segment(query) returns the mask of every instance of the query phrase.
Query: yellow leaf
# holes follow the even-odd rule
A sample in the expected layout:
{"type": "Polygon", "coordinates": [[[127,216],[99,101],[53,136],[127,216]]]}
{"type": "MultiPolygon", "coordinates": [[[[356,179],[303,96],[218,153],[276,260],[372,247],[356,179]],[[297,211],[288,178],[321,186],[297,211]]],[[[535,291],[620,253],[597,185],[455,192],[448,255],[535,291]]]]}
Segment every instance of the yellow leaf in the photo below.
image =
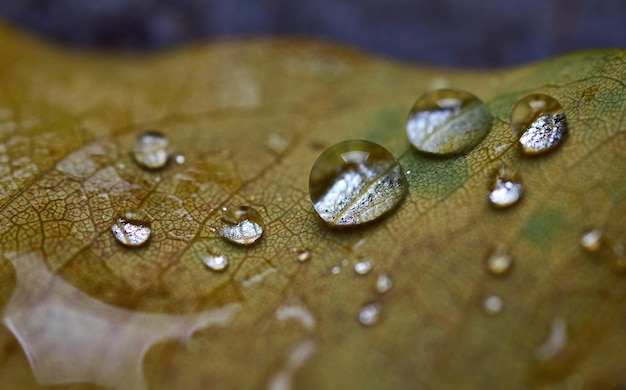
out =
{"type": "Polygon", "coordinates": [[[453,388],[611,388],[626,384],[624,366],[626,285],[620,272],[626,240],[626,124],[626,50],[608,50],[581,52],[516,69],[482,72],[438,70],[390,62],[326,43],[292,39],[221,42],[158,55],[127,57],[75,52],[49,46],[0,27],[0,288],[4,326],[0,331],[0,381],[5,389],[78,384],[117,388],[453,388]],[[330,229],[318,218],[308,197],[308,178],[313,161],[327,147],[347,139],[365,139],[379,143],[397,155],[410,183],[409,195],[398,209],[379,221],[353,229],[330,229]],[[404,128],[407,113],[418,96],[443,86],[464,89],[483,99],[494,117],[491,133],[465,156],[437,159],[417,153],[408,142],[404,128]],[[561,147],[545,156],[523,156],[509,127],[509,116],[517,100],[533,92],[554,96],[565,108],[570,132],[561,147]],[[237,246],[222,239],[216,231],[223,207],[254,206],[264,219],[264,235],[251,246],[237,246]],[[147,130],[160,130],[185,161],[171,161],[162,170],[148,170],[135,163],[130,154],[137,135],[147,130]],[[146,244],[132,249],[117,242],[110,230],[120,212],[139,209],[150,217],[152,234],[146,244]],[[525,189],[523,200],[509,209],[497,210],[489,204],[488,195],[493,173],[504,166],[519,173],[525,189]],[[512,269],[502,277],[491,275],[485,266],[488,256],[500,249],[513,259],[512,269]],[[587,253],[580,245],[581,234],[590,227],[602,230],[603,243],[598,253],[587,253]],[[222,273],[209,270],[202,261],[210,254],[226,256],[230,264],[222,273]],[[378,322],[368,328],[359,323],[359,311],[367,305],[380,313],[378,322]],[[494,294],[504,305],[496,315],[486,315],[483,301],[494,294]],[[386,294],[376,291],[377,276],[388,273],[394,284],[386,294]],[[374,266],[365,276],[354,272],[354,263],[365,260],[374,266]]]}

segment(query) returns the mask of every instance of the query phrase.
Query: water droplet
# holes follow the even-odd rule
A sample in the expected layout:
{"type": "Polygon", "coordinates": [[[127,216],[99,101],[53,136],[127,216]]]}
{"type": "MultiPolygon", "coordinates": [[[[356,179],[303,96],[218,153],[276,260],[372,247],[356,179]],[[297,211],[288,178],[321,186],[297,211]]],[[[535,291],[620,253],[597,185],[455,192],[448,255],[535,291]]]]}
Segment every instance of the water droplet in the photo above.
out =
{"type": "Polygon", "coordinates": [[[203,259],[204,264],[210,269],[214,271],[223,271],[229,265],[228,258],[223,254],[210,254],[203,259]]]}
{"type": "Polygon", "coordinates": [[[590,229],[583,232],[580,239],[580,244],[585,251],[592,252],[596,252],[600,249],[602,241],[602,231],[599,229],[590,229]]]}
{"type": "Polygon", "coordinates": [[[561,317],[556,317],[553,321],[551,325],[550,333],[547,339],[536,349],[535,354],[538,360],[542,360],[543,361],[548,360],[554,357],[566,346],[568,334],[566,321],[561,317]]]}
{"type": "Polygon", "coordinates": [[[372,261],[366,260],[365,261],[361,261],[356,263],[354,267],[355,272],[360,275],[364,275],[370,272],[373,266],[371,262],[372,261]]]}
{"type": "Polygon", "coordinates": [[[380,313],[380,307],[377,303],[373,303],[362,307],[359,313],[359,321],[362,325],[367,326],[373,326],[378,322],[380,313]]]}
{"type": "Polygon", "coordinates": [[[135,142],[132,155],[135,161],[142,166],[149,169],[158,169],[163,167],[167,163],[169,155],[168,152],[169,143],[164,134],[156,131],[149,131],[143,133],[138,136],[135,142]]]}
{"type": "Polygon", "coordinates": [[[486,313],[490,315],[494,315],[500,313],[503,307],[503,303],[502,299],[498,296],[494,295],[489,295],[491,296],[486,297],[483,303],[483,306],[486,313]]]}
{"type": "Polygon", "coordinates": [[[510,270],[513,263],[513,258],[509,255],[501,250],[497,250],[488,257],[487,262],[487,270],[493,275],[498,276],[506,274],[510,270]]]}
{"type": "Polygon", "coordinates": [[[549,151],[559,145],[562,140],[568,132],[568,128],[564,110],[560,103],[551,96],[543,94],[533,94],[525,97],[518,101],[513,110],[511,115],[510,122],[511,129],[513,133],[519,136],[519,142],[524,152],[528,154],[537,154],[549,151]]]}
{"type": "Polygon", "coordinates": [[[613,244],[609,265],[611,270],[617,273],[622,273],[626,272],[626,249],[624,245],[620,242],[613,244]]]}
{"type": "Polygon", "coordinates": [[[300,262],[307,262],[309,259],[310,261],[310,252],[306,249],[300,248],[295,251],[297,255],[297,260],[300,262]]]}
{"type": "Polygon", "coordinates": [[[111,230],[116,239],[121,243],[127,246],[140,246],[147,242],[151,234],[151,223],[145,213],[138,211],[127,211],[117,218],[116,222],[112,225],[111,230]]]}
{"type": "Polygon", "coordinates": [[[365,140],[348,140],[332,146],[322,153],[314,163],[309,180],[309,193],[315,209],[321,218],[331,226],[341,226],[356,225],[372,221],[395,208],[408,193],[408,184],[401,167],[393,155],[380,145],[365,140]]]}
{"type": "Polygon", "coordinates": [[[377,278],[376,283],[376,289],[379,293],[383,294],[389,291],[393,286],[393,282],[389,274],[385,273],[381,273],[377,278]]]}
{"type": "Polygon", "coordinates": [[[271,133],[267,141],[269,148],[277,154],[281,154],[284,153],[289,145],[288,141],[283,134],[277,133],[271,133]]]}
{"type": "Polygon", "coordinates": [[[501,177],[496,178],[492,189],[489,195],[489,197],[491,204],[499,208],[505,208],[513,205],[519,201],[523,193],[523,185],[518,181],[501,177]]]}
{"type": "Polygon", "coordinates": [[[335,266],[331,269],[331,273],[335,275],[339,274],[341,271],[341,267],[337,266],[335,266]]]}
{"type": "Polygon", "coordinates": [[[185,163],[186,161],[186,159],[184,155],[179,153],[179,154],[176,155],[174,159],[177,164],[181,165],[185,163]]]}
{"type": "Polygon", "coordinates": [[[226,211],[222,217],[222,223],[219,230],[219,234],[224,238],[238,244],[249,245],[255,242],[260,238],[264,231],[264,222],[262,217],[257,210],[251,207],[243,206],[239,206],[226,211]]]}
{"type": "Polygon", "coordinates": [[[482,101],[475,96],[465,91],[452,89],[440,89],[421,96],[414,104],[410,111],[406,126],[407,133],[409,140],[413,146],[422,152],[438,155],[460,154],[468,151],[477,145],[487,134],[491,128],[492,117],[489,111],[482,101]]]}
{"type": "Polygon", "coordinates": [[[349,263],[350,262],[346,259],[342,259],[341,264],[340,262],[341,266],[346,267],[349,263]]]}

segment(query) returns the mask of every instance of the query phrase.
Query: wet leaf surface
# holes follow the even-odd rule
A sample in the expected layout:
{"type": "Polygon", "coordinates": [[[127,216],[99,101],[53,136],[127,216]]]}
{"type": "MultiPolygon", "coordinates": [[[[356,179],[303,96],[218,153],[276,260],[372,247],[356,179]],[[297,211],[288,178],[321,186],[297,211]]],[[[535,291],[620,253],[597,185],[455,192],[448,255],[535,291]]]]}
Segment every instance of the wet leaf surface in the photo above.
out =
{"type": "Polygon", "coordinates": [[[0,343],[0,380],[4,388],[35,388],[37,384],[76,388],[106,387],[121,388],[396,388],[487,387],[536,388],[620,387],[626,384],[623,362],[626,345],[626,283],[619,271],[620,244],[626,244],[626,124],[626,51],[608,50],[579,53],[516,69],[483,73],[434,70],[385,61],[333,45],[299,40],[254,40],[218,43],[144,57],[113,57],[54,49],[2,27],[0,43],[0,298],[4,307],[0,343]],[[410,183],[409,195],[398,209],[379,221],[355,229],[331,230],[317,216],[307,194],[311,166],[323,149],[343,140],[361,138],[379,143],[397,155],[410,183]],[[466,155],[448,158],[424,157],[411,148],[403,127],[413,101],[428,90],[444,87],[467,89],[485,102],[495,119],[487,137],[466,155]],[[558,149],[544,156],[528,157],[521,152],[507,122],[516,101],[530,93],[545,93],[559,99],[568,117],[569,135],[558,149]],[[264,218],[264,235],[250,247],[232,245],[218,235],[222,207],[253,206],[264,218]],[[147,170],[136,164],[130,152],[139,133],[156,129],[167,136],[172,151],[183,155],[160,170],[147,170]],[[147,244],[130,249],[117,242],[110,229],[120,212],[138,208],[151,218],[151,235],[147,244]],[[517,171],[524,183],[524,198],[511,209],[497,210],[488,203],[493,172],[503,167],[517,171]],[[514,260],[511,270],[501,277],[492,276],[484,264],[494,250],[503,250],[514,260]],[[591,253],[580,248],[580,237],[590,227],[603,230],[603,249],[591,253]],[[359,324],[359,311],[370,303],[379,309],[377,323],[369,328],[359,324]],[[213,272],[202,262],[208,255],[226,255],[230,264],[224,272],[213,272]],[[492,294],[502,298],[502,311],[486,316],[482,304],[492,294]],[[393,287],[383,295],[376,290],[376,279],[383,272],[393,279],[393,287]],[[355,262],[370,260],[373,270],[362,276],[353,271],[355,262]],[[307,261],[297,260],[307,250],[307,261]]]}

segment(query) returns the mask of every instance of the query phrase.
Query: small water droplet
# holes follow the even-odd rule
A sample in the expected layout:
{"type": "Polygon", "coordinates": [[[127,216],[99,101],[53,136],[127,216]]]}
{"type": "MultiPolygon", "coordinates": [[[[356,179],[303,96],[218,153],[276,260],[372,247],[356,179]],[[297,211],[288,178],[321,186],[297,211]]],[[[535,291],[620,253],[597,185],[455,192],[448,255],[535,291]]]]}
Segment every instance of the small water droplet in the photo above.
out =
{"type": "Polygon", "coordinates": [[[406,175],[409,175],[413,172],[411,170],[406,170],[406,175]]]}
{"type": "Polygon", "coordinates": [[[551,325],[550,333],[547,338],[535,351],[536,358],[539,360],[546,361],[556,356],[566,346],[568,335],[566,321],[561,317],[556,317],[553,321],[551,325]]]}
{"type": "Polygon", "coordinates": [[[306,249],[301,248],[296,250],[297,260],[300,262],[306,262],[310,260],[310,252],[306,249]]]}
{"type": "Polygon", "coordinates": [[[490,255],[487,260],[487,270],[493,275],[498,276],[506,274],[510,270],[513,263],[513,259],[510,255],[503,251],[497,250],[490,255]]]}
{"type": "Polygon", "coordinates": [[[140,211],[127,211],[120,215],[110,229],[117,240],[124,245],[129,246],[140,246],[147,242],[151,234],[151,223],[146,214],[140,211]]]}
{"type": "Polygon", "coordinates": [[[163,167],[167,163],[169,156],[168,151],[169,143],[165,135],[156,131],[149,131],[143,133],[138,136],[135,142],[132,153],[134,160],[140,165],[149,169],[158,169],[163,167]]]}
{"type": "Polygon", "coordinates": [[[361,308],[358,318],[360,323],[365,326],[373,326],[378,322],[380,314],[380,306],[375,303],[371,303],[361,308]]]}
{"type": "Polygon", "coordinates": [[[251,207],[243,206],[239,206],[226,211],[222,217],[222,223],[219,229],[220,236],[235,243],[245,245],[249,245],[257,241],[262,235],[264,231],[264,220],[257,210],[251,207]]]}
{"type": "Polygon", "coordinates": [[[487,134],[491,128],[492,117],[489,111],[482,101],[475,96],[465,91],[453,89],[440,89],[428,93],[420,97],[414,104],[410,111],[406,126],[407,134],[410,142],[418,151],[438,155],[460,154],[470,150],[478,144],[487,134]]]}
{"type": "Polygon", "coordinates": [[[580,239],[580,244],[585,251],[592,252],[596,252],[600,249],[602,241],[602,230],[595,228],[597,229],[590,229],[583,232],[580,239]]]}
{"type": "Polygon", "coordinates": [[[332,146],[322,153],[314,163],[309,180],[309,193],[315,209],[321,218],[331,226],[343,226],[356,225],[372,221],[395,208],[404,198],[408,191],[408,184],[401,167],[393,155],[380,145],[365,140],[348,140],[332,146]]]}
{"type": "Polygon", "coordinates": [[[503,208],[511,206],[518,202],[523,193],[523,188],[522,183],[501,178],[497,178],[489,195],[490,202],[496,207],[503,208]]]}
{"type": "Polygon", "coordinates": [[[332,274],[336,275],[340,273],[341,271],[341,267],[337,266],[333,266],[335,267],[332,267],[331,272],[332,274]]]}
{"type": "Polygon", "coordinates": [[[363,261],[361,261],[356,263],[354,267],[355,272],[360,275],[364,275],[370,272],[373,267],[371,261],[367,260],[363,261]]]}
{"type": "Polygon", "coordinates": [[[383,294],[389,291],[393,286],[393,281],[388,273],[382,273],[377,277],[376,284],[376,289],[379,293],[383,294]]]}
{"type": "Polygon", "coordinates": [[[483,303],[483,307],[486,313],[490,315],[494,315],[500,313],[503,307],[503,303],[502,299],[498,296],[494,295],[489,295],[491,296],[486,297],[483,303]]]}
{"type": "Polygon", "coordinates": [[[537,154],[546,152],[558,146],[568,132],[568,127],[563,107],[556,99],[548,95],[542,94],[533,94],[525,97],[518,101],[513,110],[511,115],[510,122],[511,129],[513,133],[519,136],[519,142],[523,151],[527,154],[537,154]]]}
{"type": "Polygon", "coordinates": [[[348,266],[349,263],[348,259],[342,259],[341,264],[340,262],[341,266],[345,267],[348,266]]]}
{"type": "Polygon", "coordinates": [[[186,161],[186,159],[184,155],[179,153],[179,154],[176,155],[174,159],[177,164],[181,165],[185,163],[186,161]]]}
{"type": "Polygon", "coordinates": [[[227,257],[223,254],[210,254],[203,259],[204,264],[210,269],[214,271],[221,271],[225,270],[229,263],[227,257]]]}
{"type": "Polygon", "coordinates": [[[619,242],[613,245],[609,265],[611,270],[617,273],[622,273],[626,272],[626,248],[623,243],[619,242]]]}
{"type": "Polygon", "coordinates": [[[269,136],[267,141],[269,148],[277,154],[282,154],[286,150],[289,145],[288,141],[283,134],[277,133],[271,133],[269,136]]]}

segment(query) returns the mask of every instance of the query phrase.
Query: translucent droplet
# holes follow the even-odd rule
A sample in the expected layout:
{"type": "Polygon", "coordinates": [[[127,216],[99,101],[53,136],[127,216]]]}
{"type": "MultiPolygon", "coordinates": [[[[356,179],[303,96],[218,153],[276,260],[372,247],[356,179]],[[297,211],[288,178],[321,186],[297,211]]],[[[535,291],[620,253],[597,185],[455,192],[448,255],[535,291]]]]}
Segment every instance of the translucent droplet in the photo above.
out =
{"type": "Polygon", "coordinates": [[[301,248],[296,250],[297,260],[300,262],[307,262],[309,259],[310,261],[310,252],[306,249],[301,248]]]}
{"type": "Polygon", "coordinates": [[[344,267],[348,266],[349,262],[348,259],[342,259],[341,263],[340,263],[342,267],[344,267]]]}
{"type": "Polygon", "coordinates": [[[214,271],[221,271],[225,270],[229,263],[228,259],[225,255],[221,254],[210,254],[203,259],[204,264],[210,269],[214,271]]]}
{"type": "Polygon", "coordinates": [[[609,265],[611,270],[617,273],[622,273],[626,272],[626,248],[623,243],[618,242],[613,245],[611,254],[609,260],[609,265]]]}
{"type": "Polygon", "coordinates": [[[380,145],[365,140],[348,140],[332,146],[322,153],[314,163],[309,180],[309,193],[315,209],[321,218],[331,226],[343,226],[356,225],[375,220],[396,207],[406,195],[408,191],[408,184],[401,167],[393,155],[380,145]]]}
{"type": "Polygon", "coordinates": [[[335,275],[339,274],[341,271],[341,267],[337,266],[335,266],[331,269],[331,273],[335,275]]]}
{"type": "Polygon", "coordinates": [[[513,263],[513,258],[505,252],[499,250],[494,252],[488,257],[487,262],[487,270],[492,274],[498,276],[506,274],[510,270],[513,263]]]}
{"type": "Polygon", "coordinates": [[[503,208],[511,206],[518,202],[523,193],[523,186],[520,182],[498,177],[495,181],[494,185],[489,195],[489,197],[491,204],[499,208],[503,208]]]}
{"type": "Polygon", "coordinates": [[[476,146],[488,133],[491,128],[492,117],[489,111],[482,101],[475,96],[465,91],[453,89],[440,89],[421,96],[414,104],[410,111],[406,126],[407,134],[410,142],[418,151],[438,155],[461,154],[467,152],[476,146]]]}
{"type": "Polygon", "coordinates": [[[367,326],[373,326],[378,322],[380,313],[380,307],[377,303],[373,303],[362,307],[359,313],[359,321],[362,325],[367,326]]]}
{"type": "Polygon", "coordinates": [[[370,272],[373,266],[371,262],[372,261],[366,260],[365,261],[361,261],[356,263],[354,267],[356,273],[360,275],[364,275],[370,272]]]}
{"type": "Polygon", "coordinates": [[[249,245],[257,241],[262,235],[264,231],[264,220],[257,210],[251,207],[243,206],[239,206],[231,209],[227,209],[222,218],[222,223],[219,229],[220,236],[235,243],[245,245],[249,245]]]}
{"type": "Polygon", "coordinates": [[[486,313],[490,315],[494,315],[500,313],[503,307],[503,302],[502,300],[499,296],[493,295],[486,297],[483,303],[483,306],[486,313]]]}
{"type": "Polygon", "coordinates": [[[116,239],[121,243],[127,246],[140,246],[147,242],[151,234],[151,223],[145,213],[138,211],[127,211],[117,218],[116,222],[112,225],[111,230],[116,239]]]}
{"type": "Polygon", "coordinates": [[[549,151],[559,145],[567,133],[568,129],[566,118],[563,108],[559,102],[551,96],[543,94],[533,94],[525,97],[518,101],[513,110],[511,115],[510,122],[511,129],[513,133],[519,136],[519,142],[524,152],[528,154],[537,154],[549,151]]]}
{"type": "Polygon", "coordinates": [[[591,229],[583,232],[580,239],[580,244],[585,251],[592,252],[596,252],[600,249],[602,240],[602,231],[599,229],[591,229]]]}
{"type": "Polygon", "coordinates": [[[176,155],[174,159],[177,164],[181,165],[185,163],[186,161],[186,159],[184,155],[179,153],[179,154],[176,155]]]}
{"type": "Polygon", "coordinates": [[[136,139],[133,149],[133,159],[140,165],[149,169],[158,169],[163,167],[167,163],[169,156],[168,149],[170,144],[164,134],[156,131],[149,131],[141,134],[136,139]]]}
{"type": "Polygon", "coordinates": [[[556,356],[558,353],[564,349],[567,343],[568,334],[566,321],[562,317],[558,317],[553,320],[548,338],[535,350],[535,354],[538,360],[546,361],[556,356]]]}
{"type": "Polygon", "coordinates": [[[379,293],[383,294],[389,291],[393,286],[393,282],[389,274],[385,273],[381,273],[377,278],[376,283],[376,289],[379,293]]]}

